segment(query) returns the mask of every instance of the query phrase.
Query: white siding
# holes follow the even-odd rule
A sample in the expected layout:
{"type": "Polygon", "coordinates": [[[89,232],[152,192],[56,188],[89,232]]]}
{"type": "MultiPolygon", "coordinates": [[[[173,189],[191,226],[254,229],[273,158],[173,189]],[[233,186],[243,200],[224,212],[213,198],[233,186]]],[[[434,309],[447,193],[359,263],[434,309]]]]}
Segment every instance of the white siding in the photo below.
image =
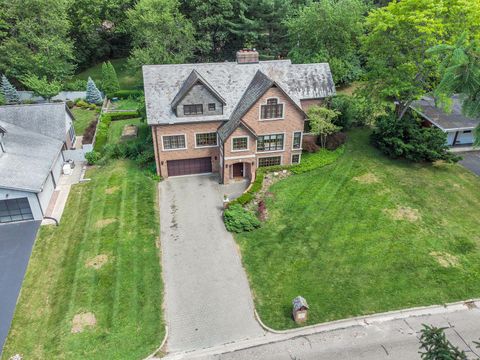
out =
{"type": "Polygon", "coordinates": [[[460,145],[466,145],[473,144],[474,140],[474,136],[473,131],[467,132],[469,131],[458,131],[457,139],[455,144],[453,143],[455,139],[456,134],[456,130],[451,132],[447,132],[447,143],[449,146],[460,145]]]}

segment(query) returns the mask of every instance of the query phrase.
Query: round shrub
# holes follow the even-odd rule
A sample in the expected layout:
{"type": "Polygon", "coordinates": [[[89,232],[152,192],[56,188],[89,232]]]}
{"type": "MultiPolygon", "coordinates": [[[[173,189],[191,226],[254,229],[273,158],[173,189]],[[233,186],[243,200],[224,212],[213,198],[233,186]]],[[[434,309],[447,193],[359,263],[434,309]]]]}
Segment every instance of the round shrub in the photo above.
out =
{"type": "Polygon", "coordinates": [[[253,230],[260,227],[260,222],[253,212],[249,211],[245,209],[239,204],[233,204],[226,209],[224,213],[224,219],[225,225],[227,230],[231,232],[239,233],[253,230]]]}

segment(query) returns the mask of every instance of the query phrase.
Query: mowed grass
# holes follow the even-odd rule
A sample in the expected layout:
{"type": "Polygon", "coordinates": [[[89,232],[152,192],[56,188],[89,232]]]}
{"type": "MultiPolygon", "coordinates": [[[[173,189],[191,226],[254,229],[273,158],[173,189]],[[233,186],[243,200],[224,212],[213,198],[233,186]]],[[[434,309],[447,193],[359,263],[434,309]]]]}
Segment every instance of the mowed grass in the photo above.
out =
{"type": "Polygon", "coordinates": [[[96,111],[82,108],[73,108],[71,110],[75,118],[74,124],[75,132],[77,136],[82,136],[85,130],[91,122],[91,121],[95,120],[96,116],[98,115],[96,111]]]}
{"type": "Polygon", "coordinates": [[[156,198],[156,184],[128,161],[115,161],[110,165],[89,171],[88,175],[93,180],[73,187],[60,226],[42,227],[35,245],[2,359],[8,359],[15,354],[21,354],[25,359],[140,359],[145,357],[159,345],[164,335],[164,325],[162,315],[162,285],[157,244],[159,237],[156,198]],[[81,333],[72,333],[72,320],[76,314],[92,312],[97,322],[95,327],[87,327],[81,333]],[[99,270],[85,265],[97,255],[106,255],[107,261],[99,270]]]}
{"type": "MultiPolygon", "coordinates": [[[[121,58],[119,59],[114,59],[110,60],[116,71],[121,89],[133,89],[137,88],[142,87],[143,83],[142,75],[140,71],[135,72],[130,69],[127,64],[127,58],[121,58]]],[[[73,80],[78,79],[87,80],[89,76],[95,81],[101,81],[102,77],[102,67],[103,61],[81,72],[73,77],[73,80]]]]}
{"type": "Polygon", "coordinates": [[[257,311],[264,322],[275,329],[282,329],[296,327],[291,318],[292,298],[303,295],[310,305],[309,324],[398,309],[456,301],[480,296],[480,236],[478,230],[480,215],[480,179],[458,165],[444,165],[413,164],[398,160],[389,160],[368,144],[368,130],[357,130],[350,133],[345,152],[334,164],[300,175],[292,176],[274,185],[270,189],[273,195],[266,200],[269,218],[261,229],[236,236],[254,293],[257,311]],[[444,268],[436,258],[452,260],[444,268]],[[404,217],[398,207],[403,207],[404,217]]]}
{"type": "MultiPolygon", "coordinates": [[[[110,144],[117,143],[119,142],[121,138],[122,132],[125,126],[130,125],[135,125],[139,127],[143,125],[141,119],[139,118],[136,118],[132,119],[120,120],[112,121],[109,128],[108,137],[108,143],[110,144]]],[[[139,130],[140,132],[140,127],[139,130]]]]}
{"type": "Polygon", "coordinates": [[[111,108],[114,110],[137,110],[140,104],[140,102],[136,99],[131,98],[127,98],[125,99],[121,99],[117,101],[112,103],[111,108]]]}

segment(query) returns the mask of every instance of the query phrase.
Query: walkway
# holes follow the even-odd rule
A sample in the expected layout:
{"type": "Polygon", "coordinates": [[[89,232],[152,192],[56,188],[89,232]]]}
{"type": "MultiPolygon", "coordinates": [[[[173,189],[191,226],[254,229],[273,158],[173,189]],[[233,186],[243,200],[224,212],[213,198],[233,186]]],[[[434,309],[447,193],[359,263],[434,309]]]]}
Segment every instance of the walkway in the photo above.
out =
{"type": "Polygon", "coordinates": [[[233,237],[225,230],[222,219],[222,201],[224,193],[230,190],[218,184],[217,176],[211,175],[171,178],[159,183],[162,256],[165,287],[166,315],[168,330],[167,351],[175,352],[206,348],[236,341],[263,336],[264,332],[255,320],[253,303],[247,279],[233,237]]]}
{"type": "Polygon", "coordinates": [[[54,191],[50,200],[49,204],[45,213],[46,218],[42,220],[42,225],[50,225],[55,224],[55,221],[47,218],[53,218],[60,222],[62,216],[64,211],[71,187],[71,186],[80,182],[82,174],[82,170],[84,165],[82,162],[76,162],[76,165],[71,174],[69,175],[62,174],[54,191]]]}

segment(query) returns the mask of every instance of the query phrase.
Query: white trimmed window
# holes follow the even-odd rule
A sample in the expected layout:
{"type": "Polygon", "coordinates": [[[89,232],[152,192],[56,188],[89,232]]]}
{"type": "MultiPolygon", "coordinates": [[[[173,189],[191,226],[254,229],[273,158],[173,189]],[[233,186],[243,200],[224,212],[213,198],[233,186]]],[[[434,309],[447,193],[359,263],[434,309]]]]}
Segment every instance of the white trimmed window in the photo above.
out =
{"type": "Polygon", "coordinates": [[[181,149],[185,149],[186,147],[185,135],[173,135],[169,136],[163,136],[163,149],[166,150],[181,149]]]}
{"type": "Polygon", "coordinates": [[[196,134],[196,146],[199,147],[203,147],[216,146],[217,144],[217,136],[216,132],[211,132],[213,133],[202,133],[196,134]]]}
{"type": "Polygon", "coordinates": [[[301,144],[302,132],[294,132],[293,137],[293,149],[299,149],[301,148],[301,144]]]}
{"type": "Polygon", "coordinates": [[[272,135],[268,135],[258,136],[257,143],[257,151],[274,151],[283,150],[284,148],[284,134],[270,134],[272,135]]]}
{"type": "Polygon", "coordinates": [[[299,164],[300,162],[300,154],[293,154],[292,156],[291,163],[294,164],[299,164]]]}
{"type": "Polygon", "coordinates": [[[266,167],[270,166],[281,165],[281,158],[280,156],[277,156],[273,157],[267,157],[259,158],[258,161],[258,167],[266,167]]]}
{"type": "Polygon", "coordinates": [[[234,151],[247,150],[248,148],[248,137],[237,137],[232,139],[232,150],[234,151]]]}

